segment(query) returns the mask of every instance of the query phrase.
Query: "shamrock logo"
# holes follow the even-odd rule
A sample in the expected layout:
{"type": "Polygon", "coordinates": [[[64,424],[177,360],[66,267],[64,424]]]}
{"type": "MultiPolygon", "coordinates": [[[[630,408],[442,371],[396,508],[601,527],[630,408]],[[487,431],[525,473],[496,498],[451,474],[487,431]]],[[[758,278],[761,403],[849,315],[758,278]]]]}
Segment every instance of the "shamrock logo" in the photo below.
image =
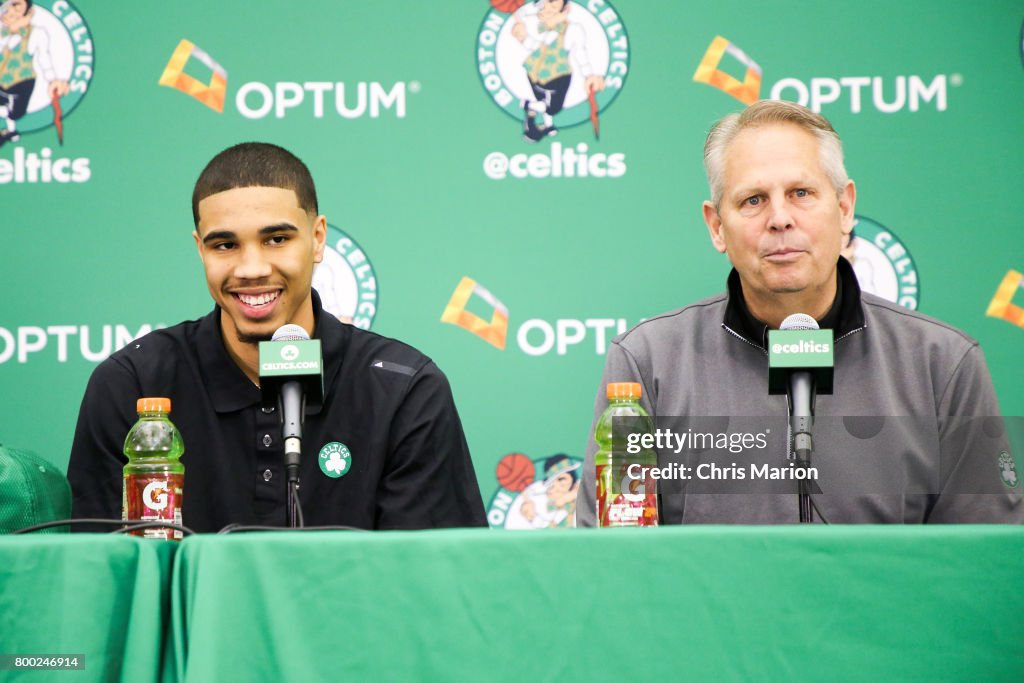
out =
{"type": "Polygon", "coordinates": [[[341,458],[340,454],[335,452],[330,455],[325,468],[330,472],[341,473],[347,468],[347,462],[341,458]]]}
{"type": "Polygon", "coordinates": [[[319,453],[319,464],[322,472],[327,476],[331,478],[339,478],[348,472],[351,465],[351,452],[345,444],[338,442],[330,442],[322,447],[319,453]]]}

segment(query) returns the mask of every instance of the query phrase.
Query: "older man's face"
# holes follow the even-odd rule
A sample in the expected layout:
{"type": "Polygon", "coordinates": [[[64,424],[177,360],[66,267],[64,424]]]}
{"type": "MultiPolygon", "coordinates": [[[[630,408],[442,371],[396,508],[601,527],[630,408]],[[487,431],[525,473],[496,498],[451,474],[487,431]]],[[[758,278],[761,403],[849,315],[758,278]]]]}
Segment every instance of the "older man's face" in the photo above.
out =
{"type": "Polygon", "coordinates": [[[820,161],[819,144],[814,136],[793,124],[779,123],[747,129],[737,135],[729,145],[724,156],[724,189],[717,212],[706,207],[705,215],[715,248],[727,255],[739,274],[745,295],[767,300],[785,294],[806,294],[812,297],[817,293],[829,291],[836,278],[836,266],[844,236],[852,227],[855,194],[851,182],[838,196],[820,161]]]}

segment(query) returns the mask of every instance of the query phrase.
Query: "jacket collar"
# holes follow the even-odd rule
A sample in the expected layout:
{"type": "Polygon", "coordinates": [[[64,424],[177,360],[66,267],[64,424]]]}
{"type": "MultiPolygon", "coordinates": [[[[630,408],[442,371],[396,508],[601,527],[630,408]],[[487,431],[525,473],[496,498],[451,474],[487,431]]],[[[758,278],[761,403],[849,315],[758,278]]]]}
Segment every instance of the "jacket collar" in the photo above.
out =
{"type": "MultiPolygon", "coordinates": [[[[821,329],[833,329],[836,340],[853,331],[864,327],[864,316],[861,304],[861,291],[852,267],[844,257],[840,257],[837,266],[837,286],[836,297],[830,309],[818,322],[821,329]]],[[[723,322],[723,326],[755,345],[767,350],[768,325],[754,316],[749,310],[745,302],[738,272],[733,268],[727,279],[728,299],[723,322]]]]}

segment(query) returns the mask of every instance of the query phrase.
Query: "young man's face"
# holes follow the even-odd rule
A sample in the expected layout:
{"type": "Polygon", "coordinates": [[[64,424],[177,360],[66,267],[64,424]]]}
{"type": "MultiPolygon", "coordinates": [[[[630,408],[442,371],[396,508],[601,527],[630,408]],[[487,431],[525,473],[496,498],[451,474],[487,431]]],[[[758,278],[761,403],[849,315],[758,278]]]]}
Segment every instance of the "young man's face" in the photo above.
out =
{"type": "Polygon", "coordinates": [[[727,255],[739,274],[745,292],[768,300],[779,294],[824,292],[834,280],[843,236],[852,229],[855,196],[852,182],[838,195],[821,163],[817,137],[792,124],[782,123],[747,129],[737,135],[729,145],[724,156],[724,188],[717,213],[709,204],[705,204],[705,216],[715,248],[727,255]]]}
{"type": "Polygon", "coordinates": [[[198,206],[199,224],[194,234],[211,295],[221,309],[221,327],[227,343],[231,337],[247,344],[269,339],[275,330],[287,323],[299,324],[311,332],[313,325],[311,283],[314,265],[322,260],[326,236],[326,223],[323,216],[312,216],[299,207],[295,191],[271,187],[246,187],[232,189],[212,195],[200,201],[198,206]]]}

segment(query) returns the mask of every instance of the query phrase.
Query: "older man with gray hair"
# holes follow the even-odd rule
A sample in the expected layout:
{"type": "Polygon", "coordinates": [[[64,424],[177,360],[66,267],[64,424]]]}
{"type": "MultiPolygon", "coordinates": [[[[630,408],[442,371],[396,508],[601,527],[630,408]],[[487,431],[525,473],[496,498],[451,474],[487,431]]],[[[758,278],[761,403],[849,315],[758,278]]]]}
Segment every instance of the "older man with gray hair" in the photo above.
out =
{"type": "MultiPolygon", "coordinates": [[[[738,416],[788,417],[787,397],[768,393],[768,334],[794,313],[805,313],[834,334],[834,393],[817,397],[816,419],[825,423],[815,445],[833,474],[818,479],[819,492],[811,496],[818,521],[852,523],[1021,523],[1024,514],[1018,478],[1005,476],[1012,463],[994,389],[978,342],[948,325],[861,291],[851,266],[839,254],[853,227],[856,191],[844,168],[841,141],[827,119],[797,104],[763,100],[716,123],[707,137],[704,156],[711,198],[703,203],[703,216],[714,248],[727,256],[733,267],[724,293],[647,320],[616,338],[610,346],[595,409],[595,422],[607,405],[604,388],[608,382],[639,382],[643,390],[641,404],[656,419],[704,417],[735,430],[738,416]]],[[[720,523],[769,524],[797,522],[796,481],[790,493],[746,481],[746,489],[709,485],[696,477],[670,476],[659,481],[661,523],[720,523]]],[[[577,509],[578,526],[596,525],[595,442],[591,431],[577,509]]],[[[789,440],[777,433],[779,448],[757,456],[782,467],[792,457],[789,440]]],[[[669,468],[672,451],[658,450],[658,464],[666,474],[680,473],[680,467],[669,468]]],[[[678,457],[691,463],[712,457],[711,451],[688,452],[678,457]]],[[[742,457],[732,456],[733,474],[743,471],[742,457]]]]}

